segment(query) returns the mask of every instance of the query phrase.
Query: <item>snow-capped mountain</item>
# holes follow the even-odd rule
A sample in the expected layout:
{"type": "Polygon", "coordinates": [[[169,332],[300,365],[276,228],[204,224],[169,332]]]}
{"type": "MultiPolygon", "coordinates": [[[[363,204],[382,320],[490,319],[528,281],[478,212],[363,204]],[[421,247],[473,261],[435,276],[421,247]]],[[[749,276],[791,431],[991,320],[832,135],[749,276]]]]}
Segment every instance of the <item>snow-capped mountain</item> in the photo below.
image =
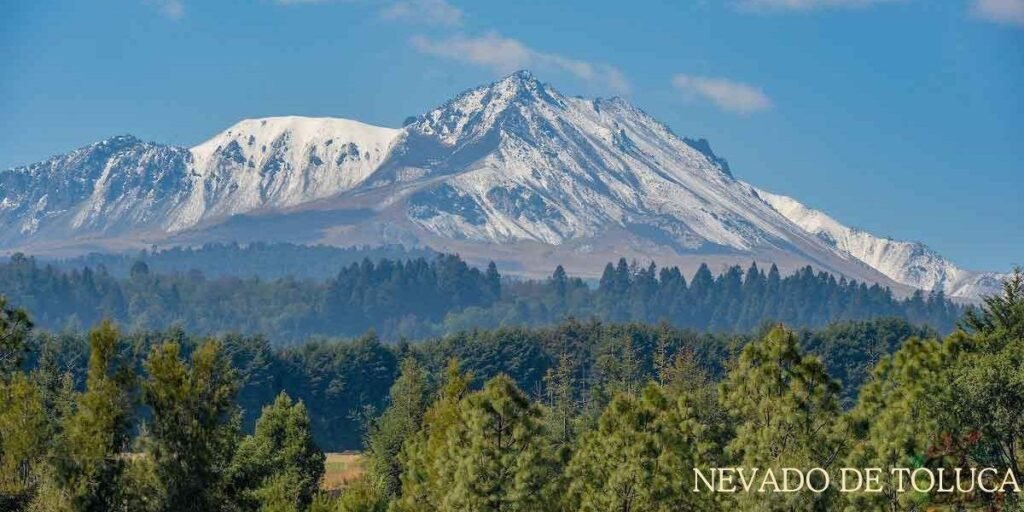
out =
{"type": "Polygon", "coordinates": [[[147,143],[130,136],[115,137],[36,164],[0,173],[0,223],[0,245],[16,245],[25,241],[60,240],[69,237],[110,236],[141,229],[172,233],[234,214],[292,206],[347,190],[360,183],[382,163],[400,130],[377,127],[342,119],[283,117],[243,121],[192,149],[147,143]]]}
{"type": "Polygon", "coordinates": [[[193,184],[188,171],[192,157],[188,149],[147,143],[130,136],[119,136],[34,164],[0,173],[0,246],[16,246],[45,237],[67,237],[77,233],[112,233],[161,223],[187,196],[193,184]]]}
{"type": "Polygon", "coordinates": [[[803,236],[725,171],[712,156],[692,147],[654,119],[619,98],[590,100],[564,96],[522,71],[492,85],[468,91],[408,126],[392,157],[368,182],[367,187],[389,186],[396,182],[416,182],[426,184],[408,199],[409,219],[437,235],[499,243],[524,240],[556,245],[568,240],[598,235],[609,225],[624,226],[641,224],[657,230],[681,248],[692,250],[711,245],[742,251],[769,245],[781,245],[803,236]]]}
{"type": "MultiPolygon", "coordinates": [[[[546,274],[556,262],[584,275],[598,272],[605,261],[621,255],[691,268],[704,261],[716,264],[775,262],[785,269],[805,265],[907,291],[901,285],[930,286],[934,281],[904,279],[905,274],[862,255],[810,229],[763,193],[733,177],[725,160],[714,154],[706,140],[684,139],[621,98],[593,100],[566,96],[524,71],[464,93],[395,130],[342,119],[287,117],[245,120],[193,148],[163,146],[128,137],[116,137],[37,164],[0,172],[0,247],[38,252],[67,252],[217,241],[281,240],[342,245],[402,242],[502,261],[504,268],[530,275],[546,274]]],[[[948,292],[974,293],[966,288],[946,288],[948,292]]]]}
{"type": "Polygon", "coordinates": [[[1001,288],[1001,282],[1009,275],[989,272],[976,272],[962,269],[920,242],[903,241],[880,237],[862,230],[845,226],[823,212],[809,208],[789,197],[758,190],[759,195],[776,210],[802,228],[898,282],[923,290],[940,290],[949,296],[969,298],[998,294],[1001,288]]]}

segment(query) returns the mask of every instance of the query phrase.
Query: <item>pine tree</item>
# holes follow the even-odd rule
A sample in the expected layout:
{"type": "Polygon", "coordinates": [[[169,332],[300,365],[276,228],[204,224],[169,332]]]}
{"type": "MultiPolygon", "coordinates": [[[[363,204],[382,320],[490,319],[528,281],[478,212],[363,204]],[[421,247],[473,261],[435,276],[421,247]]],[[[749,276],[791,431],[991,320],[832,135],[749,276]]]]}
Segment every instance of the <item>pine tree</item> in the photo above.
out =
{"type": "Polygon", "coordinates": [[[40,389],[23,373],[19,372],[11,375],[6,381],[0,380],[0,510],[22,510],[31,499],[39,483],[39,467],[43,462],[50,441],[47,415],[40,389]]]}
{"type": "Polygon", "coordinates": [[[560,483],[558,463],[546,447],[546,434],[542,420],[542,412],[515,385],[507,376],[501,375],[489,381],[482,390],[467,397],[460,408],[459,422],[447,437],[446,449],[439,467],[450,474],[451,488],[443,495],[441,509],[487,511],[541,511],[554,509],[560,483]]]}
{"type": "Polygon", "coordinates": [[[293,402],[287,394],[282,391],[271,405],[264,407],[253,434],[243,439],[228,470],[228,476],[231,492],[248,501],[255,510],[257,503],[261,510],[305,510],[311,502],[323,475],[325,456],[313,440],[308,412],[302,402],[293,402]]]}
{"type": "MultiPolygon", "coordinates": [[[[934,416],[950,438],[936,443],[947,457],[962,464],[1012,471],[1018,482],[1024,481],[1024,272],[1019,267],[1003,284],[1003,294],[986,298],[980,309],[969,311],[963,323],[966,332],[958,331],[947,339],[944,346],[949,361],[937,382],[943,383],[944,393],[930,393],[928,397],[934,416]]],[[[978,500],[991,507],[995,503],[1004,502],[1007,509],[1024,506],[1024,501],[1017,492],[1004,496],[981,495],[978,500]]]]}
{"type": "Polygon", "coordinates": [[[965,313],[961,327],[970,333],[992,334],[1002,330],[1007,337],[1024,338],[1024,268],[1017,267],[1011,276],[1003,281],[1003,294],[984,298],[981,309],[970,308],[965,313]]]}
{"type": "Polygon", "coordinates": [[[545,412],[548,419],[548,429],[551,433],[554,444],[558,449],[567,449],[572,443],[575,437],[576,428],[574,424],[579,411],[575,398],[576,383],[575,374],[576,369],[572,359],[568,352],[563,350],[559,356],[556,366],[548,370],[544,378],[546,388],[547,406],[545,412]]]}
{"type": "Polygon", "coordinates": [[[4,381],[20,368],[26,349],[26,338],[32,326],[25,311],[8,307],[6,297],[0,294],[0,381],[4,381]]]}
{"type": "Polygon", "coordinates": [[[187,512],[213,510],[229,502],[230,497],[225,494],[226,483],[223,478],[239,440],[238,413],[234,401],[238,386],[237,376],[217,341],[206,341],[195,350],[188,365],[180,358],[180,345],[170,342],[155,346],[146,361],[147,379],[143,386],[144,403],[151,409],[150,437],[146,441],[146,454],[155,463],[155,471],[163,485],[166,500],[161,510],[187,512]]]}
{"type": "Polygon", "coordinates": [[[490,301],[494,301],[500,299],[501,295],[501,276],[498,271],[496,265],[493,261],[490,261],[486,269],[485,276],[486,283],[491,297],[490,301]]]}
{"type": "Polygon", "coordinates": [[[911,339],[896,353],[880,361],[874,370],[870,379],[860,391],[857,404],[847,417],[853,438],[849,452],[844,461],[845,467],[864,468],[881,468],[881,493],[856,492],[843,496],[856,509],[915,510],[925,505],[929,497],[908,493],[899,494],[892,468],[918,467],[925,465],[929,449],[941,430],[932,405],[936,394],[948,393],[948,383],[942,376],[943,369],[949,364],[951,355],[939,342],[911,339]]]}
{"type": "Polygon", "coordinates": [[[134,404],[135,377],[128,363],[120,360],[117,355],[120,333],[110,322],[104,322],[89,333],[90,353],[86,390],[76,397],[76,410],[63,421],[61,437],[57,441],[55,464],[55,480],[73,511],[104,511],[118,508],[122,492],[119,486],[125,463],[121,455],[128,447],[134,404]]]}
{"type": "Polygon", "coordinates": [[[699,440],[705,428],[680,415],[659,386],[649,385],[639,398],[624,394],[617,395],[601,415],[598,429],[582,435],[578,449],[567,469],[569,488],[563,503],[564,509],[595,512],[608,511],[635,511],[719,510],[709,493],[692,493],[693,467],[703,467],[708,462],[700,454],[702,447],[699,440]]]}
{"type": "Polygon", "coordinates": [[[460,406],[468,391],[472,376],[461,372],[458,360],[453,358],[449,360],[441,387],[435,400],[425,413],[420,431],[405,441],[399,459],[402,470],[401,480],[403,493],[393,506],[397,511],[435,511],[441,509],[443,499],[453,485],[453,471],[446,464],[448,438],[460,425],[460,406]]]}
{"type": "Polygon", "coordinates": [[[399,454],[405,441],[412,438],[422,425],[423,417],[427,407],[427,391],[426,374],[411,356],[402,362],[400,373],[390,390],[390,404],[381,416],[371,425],[366,444],[371,476],[382,483],[384,496],[391,497],[399,495],[401,491],[401,479],[402,467],[399,460],[399,454]]]}
{"type": "MultiPolygon", "coordinates": [[[[761,468],[763,472],[771,468],[778,474],[783,467],[800,468],[823,468],[829,471],[837,471],[835,462],[843,447],[843,438],[836,423],[839,416],[838,384],[831,379],[818,359],[800,353],[795,335],[778,325],[762,339],[747,345],[721,385],[720,401],[738,423],[735,436],[728,444],[727,453],[734,458],[737,466],[761,468]]],[[[835,489],[822,493],[742,493],[737,497],[742,506],[770,510],[830,510],[836,499],[835,489]]],[[[807,477],[818,487],[822,486],[821,478],[813,475],[807,477]]]]}
{"type": "Polygon", "coordinates": [[[558,265],[549,280],[549,284],[553,291],[553,296],[550,302],[553,312],[558,316],[564,315],[568,309],[569,305],[568,301],[569,285],[569,279],[562,265],[558,265]]]}

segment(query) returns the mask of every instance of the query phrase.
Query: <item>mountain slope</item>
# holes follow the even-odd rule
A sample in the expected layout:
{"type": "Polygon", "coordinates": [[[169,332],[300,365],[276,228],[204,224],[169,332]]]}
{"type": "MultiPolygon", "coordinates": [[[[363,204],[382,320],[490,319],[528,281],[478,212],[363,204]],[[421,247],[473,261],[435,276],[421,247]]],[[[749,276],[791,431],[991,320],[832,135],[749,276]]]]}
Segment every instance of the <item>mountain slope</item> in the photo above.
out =
{"type": "Polygon", "coordinates": [[[161,225],[168,214],[182,203],[193,186],[188,171],[192,155],[186,149],[147,143],[130,136],[119,136],[28,166],[0,173],[0,246],[17,246],[32,240],[66,237],[73,233],[109,233],[150,225],[161,225]]]}
{"type": "MultiPolygon", "coordinates": [[[[596,235],[608,225],[644,224],[662,231],[683,249],[694,249],[709,244],[743,250],[785,239],[787,226],[732,180],[715,162],[671,133],[667,128],[619,98],[591,100],[565,97],[524,72],[491,85],[475,89],[432,111],[408,128],[405,144],[414,147],[427,144],[443,147],[456,158],[439,165],[399,157],[393,162],[404,170],[417,169],[426,177],[453,171],[458,174],[411,198],[410,215],[417,224],[437,234],[497,242],[528,239],[555,245],[570,239],[596,235]],[[459,212],[438,207],[454,202],[460,204],[459,212]]],[[[373,185],[387,184],[393,175],[376,176],[373,185]]]]}
{"type": "Polygon", "coordinates": [[[345,119],[282,117],[242,121],[204,143],[190,149],[144,142],[132,136],[114,137],[46,161],[0,173],[0,245],[17,246],[25,243],[110,237],[132,232],[173,233],[235,214],[292,206],[342,192],[359,184],[383,162],[400,130],[377,127],[345,119]]]}
{"type": "Polygon", "coordinates": [[[397,130],[341,119],[289,117],[244,120],[192,149],[160,145],[120,136],[40,163],[0,173],[0,247],[38,252],[64,252],[226,241],[280,241],[342,245],[394,243],[430,246],[480,260],[495,259],[512,271],[531,276],[548,274],[557,262],[582,275],[595,275],[606,260],[622,256],[679,265],[692,272],[698,264],[777,263],[784,269],[805,265],[906,291],[902,283],[923,287],[928,281],[908,279],[884,259],[871,259],[808,228],[750,186],[734,178],[725,160],[714,154],[706,140],[682,139],[660,122],[620,98],[593,100],[566,96],[526,72],[518,72],[499,81],[467,91],[397,130]]]}
{"type": "Polygon", "coordinates": [[[1001,280],[1007,275],[988,272],[975,272],[961,269],[921,242],[902,241],[879,237],[858,229],[845,226],[823,212],[809,208],[789,197],[758,190],[758,194],[775,209],[802,228],[833,246],[847,253],[896,281],[922,290],[940,290],[950,296],[964,298],[975,298],[999,293],[1001,280]]]}

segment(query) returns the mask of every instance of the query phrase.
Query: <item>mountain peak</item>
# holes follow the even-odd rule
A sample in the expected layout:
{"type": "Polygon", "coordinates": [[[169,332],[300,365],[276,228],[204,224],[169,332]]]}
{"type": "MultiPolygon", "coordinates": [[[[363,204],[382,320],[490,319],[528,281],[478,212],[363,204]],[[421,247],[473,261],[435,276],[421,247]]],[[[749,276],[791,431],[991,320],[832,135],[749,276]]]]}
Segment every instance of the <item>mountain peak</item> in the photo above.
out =
{"type": "Polygon", "coordinates": [[[729,175],[728,165],[704,139],[685,139],[623,98],[591,99],[566,95],[524,69],[464,92],[442,105],[410,120],[400,129],[379,127],[340,118],[287,116],[244,119],[191,149],[148,142],[122,135],[0,175],[0,249],[53,243],[54,250],[166,240],[184,243],[230,239],[270,241],[277,239],[346,244],[394,241],[470,251],[500,249],[530,273],[547,258],[534,251],[559,251],[580,264],[601,254],[658,256],[659,260],[691,261],[709,254],[726,260],[776,260],[791,265],[804,262],[860,280],[943,289],[951,295],[974,295],[996,279],[956,269],[922,245],[881,240],[814,215],[800,216],[729,175]],[[817,218],[822,229],[807,224],[817,218]]]}
{"type": "Polygon", "coordinates": [[[110,137],[100,142],[100,144],[111,143],[119,143],[126,144],[143,142],[139,138],[131,134],[123,134],[110,137]]]}
{"type": "Polygon", "coordinates": [[[528,70],[520,70],[484,88],[493,95],[506,97],[510,100],[524,100],[528,101],[549,96],[548,92],[549,88],[537,78],[528,70]]]}
{"type": "Polygon", "coordinates": [[[540,81],[528,70],[522,69],[517,71],[516,71],[502,79],[498,82],[515,82],[529,84],[540,84],[540,81]]]}
{"type": "Polygon", "coordinates": [[[429,112],[412,125],[411,130],[429,136],[436,136],[446,144],[452,145],[461,140],[475,140],[485,135],[497,126],[510,124],[521,126],[522,112],[535,110],[538,105],[552,106],[558,109],[565,109],[564,99],[556,90],[542,83],[528,70],[520,70],[492,83],[465,91],[443,105],[429,112]]]}

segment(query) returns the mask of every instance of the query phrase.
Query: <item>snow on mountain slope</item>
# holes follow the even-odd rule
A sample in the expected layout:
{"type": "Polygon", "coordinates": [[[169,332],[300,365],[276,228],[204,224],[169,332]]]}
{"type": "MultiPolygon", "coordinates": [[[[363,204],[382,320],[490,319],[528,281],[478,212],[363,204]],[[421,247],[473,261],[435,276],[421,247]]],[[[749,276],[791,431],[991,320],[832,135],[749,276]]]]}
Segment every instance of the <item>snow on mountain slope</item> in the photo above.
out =
{"type": "Polygon", "coordinates": [[[130,136],[119,136],[34,164],[0,173],[0,245],[16,246],[30,239],[46,236],[58,239],[71,233],[112,231],[160,223],[176,205],[180,204],[192,187],[187,171],[191,157],[187,149],[147,143],[130,136]]]}
{"type": "Polygon", "coordinates": [[[667,127],[621,98],[589,99],[566,96],[524,71],[465,92],[400,129],[376,127],[345,119],[284,117],[244,120],[191,149],[144,142],[132,137],[116,137],[37,164],[0,172],[0,248],[38,251],[208,241],[285,239],[342,244],[395,242],[440,244],[439,248],[493,255],[500,249],[507,262],[532,261],[532,272],[550,272],[549,254],[599,268],[610,257],[626,254],[644,258],[657,254],[660,263],[718,259],[720,263],[777,262],[792,268],[804,265],[905,290],[899,283],[968,296],[988,287],[996,277],[962,271],[920,245],[887,241],[844,227],[822,214],[759,191],[733,177],[725,160],[715,155],[707,141],[680,138],[667,127]]]}
{"type": "Polygon", "coordinates": [[[409,199],[408,216],[421,227],[441,236],[499,243],[527,240],[551,244],[599,234],[612,225],[642,230],[682,251],[715,248],[738,251],[816,243],[765,204],[744,185],[734,180],[708,148],[696,148],[674,134],[664,125],[620,98],[590,100],[565,96],[523,71],[499,81],[464,93],[409,125],[389,160],[367,183],[372,188],[421,181],[428,184],[409,199]]]}
{"type": "Polygon", "coordinates": [[[940,290],[950,296],[968,299],[974,299],[999,292],[1001,280],[1006,276],[1001,274],[968,271],[958,267],[922,243],[881,238],[861,230],[845,226],[823,212],[809,208],[789,197],[766,192],[758,189],[758,194],[776,210],[802,228],[898,282],[923,290],[940,290]]]}
{"type": "Polygon", "coordinates": [[[191,149],[194,173],[203,186],[196,189],[171,225],[171,229],[181,229],[194,225],[204,218],[214,218],[266,208],[287,207],[322,198],[348,190],[359,184],[376,169],[388,154],[391,144],[402,131],[395,129],[378,127],[344,119],[296,117],[292,116],[243,120],[209,140],[191,149]]]}
{"type": "Polygon", "coordinates": [[[139,229],[174,232],[239,213],[292,206],[348,190],[362,182],[384,160],[400,130],[377,127],[342,119],[289,117],[244,120],[192,149],[148,143],[130,136],[115,137],[33,165],[0,172],[0,245],[12,245],[27,238],[56,240],[78,236],[108,236],[139,229]]]}

